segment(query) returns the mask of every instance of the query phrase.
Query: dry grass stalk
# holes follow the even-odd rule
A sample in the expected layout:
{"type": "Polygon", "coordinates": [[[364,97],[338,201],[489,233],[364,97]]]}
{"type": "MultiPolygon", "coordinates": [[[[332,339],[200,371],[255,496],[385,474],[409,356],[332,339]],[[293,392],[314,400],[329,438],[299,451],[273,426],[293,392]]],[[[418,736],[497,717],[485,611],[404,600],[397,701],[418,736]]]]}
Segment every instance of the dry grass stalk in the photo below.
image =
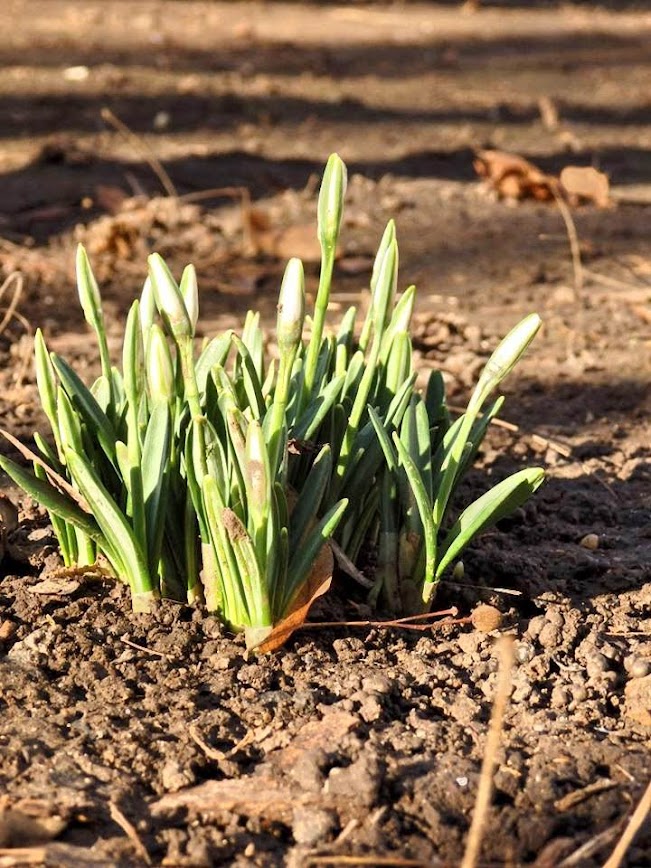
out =
{"type": "Polygon", "coordinates": [[[514,642],[512,636],[502,636],[497,645],[499,664],[495,698],[484,753],[472,822],[469,831],[464,856],[459,868],[476,868],[479,859],[483,834],[488,817],[493,784],[493,776],[500,744],[504,718],[512,685],[512,672],[514,661],[514,642]]]}

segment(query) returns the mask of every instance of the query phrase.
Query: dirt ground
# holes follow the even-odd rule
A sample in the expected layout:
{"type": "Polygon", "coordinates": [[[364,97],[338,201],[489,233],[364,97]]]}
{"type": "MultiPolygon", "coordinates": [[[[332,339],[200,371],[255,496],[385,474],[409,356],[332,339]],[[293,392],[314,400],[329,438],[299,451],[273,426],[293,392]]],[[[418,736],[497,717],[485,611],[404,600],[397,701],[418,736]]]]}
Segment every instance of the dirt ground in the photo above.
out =
{"type": "MultiPolygon", "coordinates": [[[[177,266],[194,260],[200,276],[204,334],[236,323],[248,307],[260,307],[271,322],[285,258],[304,256],[311,290],[316,284],[314,221],[317,177],[330,151],[337,150],[350,166],[348,203],[333,309],[362,300],[376,243],[389,216],[397,219],[403,283],[420,287],[416,342],[421,370],[437,365],[446,372],[452,404],[461,404],[495,341],[526,312],[539,311],[545,330],[506,387],[505,426],[494,429],[464,495],[522,464],[544,463],[550,477],[532,503],[471,547],[462,584],[443,583],[438,600],[467,614],[482,601],[498,607],[516,641],[516,663],[481,865],[603,866],[651,776],[651,351],[651,14],[645,5],[488,4],[472,15],[453,5],[162,2],[158,0],[6,0],[0,11],[0,173],[0,268],[25,275],[17,314],[0,333],[2,426],[26,440],[46,427],[35,403],[30,334],[39,325],[53,347],[90,371],[96,360],[78,309],[72,279],[74,245],[85,242],[101,279],[117,352],[121,318],[145,277],[145,255],[157,248],[177,266]],[[616,205],[573,209],[582,267],[571,258],[566,228],[556,203],[500,201],[479,182],[473,170],[473,151],[486,147],[513,151],[553,174],[568,165],[594,166],[609,174],[616,205]]],[[[458,866],[472,814],[496,680],[495,636],[461,626],[417,632],[373,628],[305,629],[269,659],[245,659],[243,644],[202,613],[166,603],[155,617],[133,616],[123,589],[89,576],[42,584],[58,560],[46,518],[5,482],[5,493],[20,506],[19,524],[8,529],[0,586],[0,865],[458,866]]],[[[313,614],[331,620],[368,617],[363,598],[338,576],[336,590],[313,614]]],[[[622,865],[651,865],[651,829],[647,820],[622,865]]]]}

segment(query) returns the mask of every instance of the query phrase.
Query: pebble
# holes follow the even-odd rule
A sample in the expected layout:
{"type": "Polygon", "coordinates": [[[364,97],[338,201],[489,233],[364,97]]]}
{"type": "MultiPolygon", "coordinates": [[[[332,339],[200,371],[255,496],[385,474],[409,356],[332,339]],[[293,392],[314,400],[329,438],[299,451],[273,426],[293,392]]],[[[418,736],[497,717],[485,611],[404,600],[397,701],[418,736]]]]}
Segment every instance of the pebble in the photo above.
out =
{"type": "Polygon", "coordinates": [[[628,718],[636,722],[645,726],[651,726],[651,674],[641,678],[634,678],[628,681],[625,687],[625,712],[628,718]]]}
{"type": "Polygon", "coordinates": [[[391,693],[395,684],[394,680],[382,674],[374,674],[362,679],[362,687],[364,691],[371,693],[376,693],[380,695],[387,695],[391,693]]]}
{"type": "Polygon", "coordinates": [[[295,842],[308,847],[313,846],[327,838],[336,830],[337,824],[336,818],[332,811],[318,808],[295,808],[293,816],[292,831],[295,842]]]}
{"type": "Polygon", "coordinates": [[[581,539],[579,544],[584,548],[590,550],[594,550],[598,549],[599,545],[599,536],[594,533],[589,533],[581,539]]]}
{"type": "Polygon", "coordinates": [[[515,652],[516,661],[521,664],[527,663],[531,661],[535,655],[533,647],[529,642],[519,642],[516,647],[515,652]]]}
{"type": "Polygon", "coordinates": [[[324,783],[324,776],[322,769],[325,765],[327,760],[327,756],[324,750],[320,748],[302,751],[292,766],[290,771],[290,775],[303,790],[309,792],[320,792],[324,783]]]}
{"type": "Polygon", "coordinates": [[[538,641],[543,648],[553,649],[558,647],[561,643],[562,635],[558,626],[552,623],[548,622],[542,628],[538,637],[538,641]]]}
{"type": "Polygon", "coordinates": [[[650,661],[635,655],[630,655],[624,659],[624,667],[630,678],[643,678],[651,674],[651,663],[650,661]]]}
{"type": "Polygon", "coordinates": [[[530,620],[525,634],[532,639],[537,638],[546,622],[544,615],[539,615],[530,620]]]}
{"type": "Polygon", "coordinates": [[[170,759],[164,765],[161,771],[161,783],[165,791],[170,792],[176,792],[181,790],[195,782],[195,776],[190,768],[185,768],[176,760],[170,759]]]}
{"type": "Polygon", "coordinates": [[[364,805],[369,806],[375,802],[380,786],[382,775],[377,757],[369,753],[364,755],[347,767],[336,767],[331,770],[325,785],[325,792],[332,795],[352,797],[364,805]]]}
{"type": "Polygon", "coordinates": [[[589,678],[593,679],[597,678],[604,673],[608,671],[609,667],[608,661],[606,657],[598,651],[593,651],[592,653],[586,656],[586,670],[589,678]]]}

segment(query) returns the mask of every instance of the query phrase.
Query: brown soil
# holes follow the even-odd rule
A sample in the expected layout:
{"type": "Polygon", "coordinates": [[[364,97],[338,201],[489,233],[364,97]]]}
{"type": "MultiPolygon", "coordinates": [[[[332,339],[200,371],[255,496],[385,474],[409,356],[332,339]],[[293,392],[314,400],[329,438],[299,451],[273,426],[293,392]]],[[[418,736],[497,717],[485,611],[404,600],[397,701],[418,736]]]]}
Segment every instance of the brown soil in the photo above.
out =
{"type": "MultiPolygon", "coordinates": [[[[504,612],[503,630],[515,635],[517,660],[482,857],[483,865],[602,866],[651,775],[651,324],[651,260],[648,246],[651,128],[648,100],[651,17],[642,5],[484,8],[474,15],[432,4],[384,6],[86,0],[8,0],[2,8],[0,264],[5,275],[20,267],[26,279],[20,314],[0,335],[3,427],[24,438],[45,427],[35,402],[28,328],[43,327],[52,345],[89,369],[96,361],[75,302],[71,270],[76,239],[86,241],[103,282],[116,351],[121,317],[144,277],[145,253],[157,248],[175,263],[195,260],[202,280],[205,333],[233,323],[248,306],[260,306],[271,321],[283,259],[292,254],[314,261],[315,175],[335,148],[349,162],[351,181],[334,308],[358,299],[385,219],[397,216],[403,280],[421,288],[417,342],[422,369],[437,363],[447,372],[452,403],[461,403],[490,347],[525,311],[539,310],[545,331],[509,383],[504,417],[518,429],[495,428],[464,495],[520,464],[544,463],[550,479],[531,504],[471,547],[462,584],[443,585],[438,600],[467,614],[480,602],[504,612]],[[514,151],[553,173],[570,164],[597,166],[610,174],[620,205],[607,210],[586,207],[573,211],[585,270],[581,286],[572,264],[564,225],[555,204],[497,202],[473,177],[472,150],[483,145],[514,151]],[[141,148],[152,148],[181,196],[212,188],[246,188],[255,204],[218,194],[194,202],[166,199],[141,148]],[[122,136],[100,118],[106,105],[138,136],[140,144],[122,136]],[[539,104],[551,99],[559,121],[543,123],[539,104]]],[[[304,630],[268,659],[245,659],[243,646],[202,613],[166,604],[155,617],[133,616],[123,589],[91,576],[50,578],[57,559],[47,521],[24,497],[5,487],[21,508],[19,525],[8,534],[0,592],[0,832],[0,864],[101,865],[458,865],[474,804],[496,679],[495,637],[461,625],[422,633],[375,629],[304,630]]],[[[313,614],[331,620],[368,617],[362,598],[339,577],[334,591],[313,614]]],[[[627,866],[651,865],[651,831],[647,822],[628,851],[627,866]]]]}

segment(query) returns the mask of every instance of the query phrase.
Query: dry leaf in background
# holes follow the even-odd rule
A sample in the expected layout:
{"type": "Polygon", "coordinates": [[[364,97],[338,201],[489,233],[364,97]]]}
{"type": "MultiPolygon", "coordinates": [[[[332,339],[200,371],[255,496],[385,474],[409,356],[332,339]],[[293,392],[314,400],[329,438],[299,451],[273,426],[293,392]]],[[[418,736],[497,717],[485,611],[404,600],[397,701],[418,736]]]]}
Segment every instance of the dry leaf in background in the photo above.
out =
{"type": "Polygon", "coordinates": [[[568,166],[563,169],[560,175],[560,185],[570,205],[577,205],[585,202],[605,209],[611,205],[610,190],[610,185],[608,176],[592,167],[586,167],[568,166]]]}
{"type": "Polygon", "coordinates": [[[546,174],[533,164],[519,155],[497,150],[479,150],[476,154],[473,164],[478,175],[503,198],[517,200],[525,198],[531,198],[541,201],[554,201],[553,186],[557,183],[556,179],[546,174]]]}
{"type": "Polygon", "coordinates": [[[321,256],[320,246],[312,222],[281,226],[274,226],[270,215],[265,209],[252,207],[243,213],[252,254],[256,255],[263,254],[284,261],[292,257],[297,257],[307,263],[313,263],[320,262],[321,256]]]}

